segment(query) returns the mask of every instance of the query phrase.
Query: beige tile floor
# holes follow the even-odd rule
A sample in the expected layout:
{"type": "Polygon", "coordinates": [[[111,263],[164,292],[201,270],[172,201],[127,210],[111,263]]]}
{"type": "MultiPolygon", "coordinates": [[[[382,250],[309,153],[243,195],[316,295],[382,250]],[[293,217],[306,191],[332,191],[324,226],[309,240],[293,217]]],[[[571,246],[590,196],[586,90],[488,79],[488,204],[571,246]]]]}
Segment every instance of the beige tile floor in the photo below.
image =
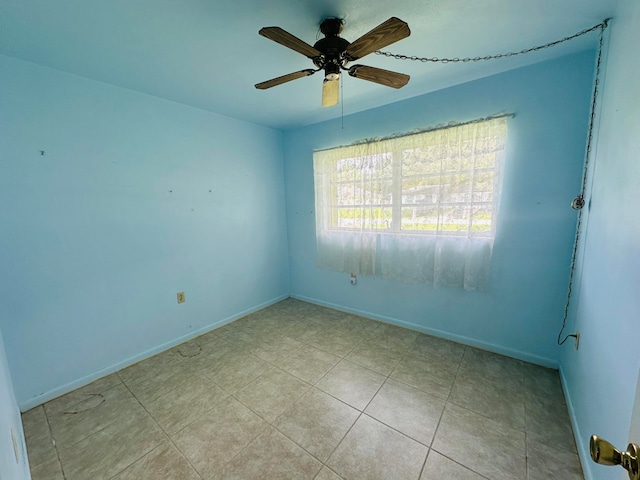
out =
{"type": "Polygon", "coordinates": [[[583,478],[557,372],[491,353],[386,324],[291,299],[288,299],[118,372],[25,413],[23,419],[33,480],[292,479],[538,480],[583,478]]]}

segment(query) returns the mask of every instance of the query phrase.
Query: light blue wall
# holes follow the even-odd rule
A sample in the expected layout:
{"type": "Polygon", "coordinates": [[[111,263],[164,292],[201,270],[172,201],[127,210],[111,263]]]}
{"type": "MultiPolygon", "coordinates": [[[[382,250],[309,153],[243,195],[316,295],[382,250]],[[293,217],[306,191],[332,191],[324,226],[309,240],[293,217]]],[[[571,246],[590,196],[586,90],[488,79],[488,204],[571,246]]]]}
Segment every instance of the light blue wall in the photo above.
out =
{"type": "Polygon", "coordinates": [[[579,190],[586,137],[589,102],[595,54],[590,51],[501,74],[344,118],[344,130],[338,120],[285,132],[285,169],[291,286],[292,295],[331,305],[440,335],[546,365],[557,365],[559,351],[555,343],[564,308],[576,215],[568,205],[579,190]],[[518,114],[510,121],[502,205],[495,244],[489,294],[398,283],[371,277],[360,278],[357,286],[349,286],[349,275],[320,269],[315,266],[315,229],[312,151],[352,142],[358,139],[391,134],[453,121],[464,121],[503,111],[518,114]]]}
{"type": "Polygon", "coordinates": [[[26,480],[30,479],[28,460],[20,413],[15,398],[5,352],[2,334],[0,331],[0,480],[26,480]],[[14,448],[13,439],[15,439],[18,454],[16,459],[14,448]]]}
{"type": "Polygon", "coordinates": [[[30,407],[198,332],[289,295],[283,165],[282,132],[273,130],[5,57],[0,57],[0,226],[0,292],[0,327],[3,331],[17,399],[22,408],[30,407]],[[176,292],[186,291],[186,304],[177,305],[176,292]]]}
{"type": "MultiPolygon", "coordinates": [[[[586,227],[577,271],[576,296],[570,328],[581,330],[580,350],[564,349],[560,367],[567,387],[569,405],[574,417],[574,425],[588,480],[608,480],[628,478],[622,469],[596,465],[589,460],[588,439],[593,433],[606,438],[619,448],[626,449],[640,361],[640,214],[638,208],[640,184],[640,64],[637,60],[637,48],[640,43],[640,4],[634,0],[624,0],[611,26],[609,47],[601,106],[600,128],[596,136],[596,153],[591,162],[593,166],[592,192],[588,198],[591,207],[584,211],[586,227]]],[[[640,438],[633,438],[634,443],[640,443],[640,438]]]]}

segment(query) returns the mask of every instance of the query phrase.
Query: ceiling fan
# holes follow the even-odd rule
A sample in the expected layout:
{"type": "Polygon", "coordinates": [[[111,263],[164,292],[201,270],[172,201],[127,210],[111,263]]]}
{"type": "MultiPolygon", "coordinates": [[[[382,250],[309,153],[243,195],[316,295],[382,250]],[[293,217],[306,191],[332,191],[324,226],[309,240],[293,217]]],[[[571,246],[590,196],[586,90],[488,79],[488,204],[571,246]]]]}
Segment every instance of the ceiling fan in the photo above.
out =
{"type": "Polygon", "coordinates": [[[407,84],[410,77],[404,74],[373,67],[358,64],[347,67],[349,63],[409,36],[410,30],[407,23],[395,17],[392,17],[351,43],[340,36],[344,22],[338,18],[329,18],[322,21],[320,31],[325,35],[312,46],[279,27],[263,27],[258,34],[300,53],[312,60],[316,68],[305,69],[256,84],[257,89],[267,89],[293,80],[311,75],[322,69],[325,74],[322,93],[322,107],[335,106],[339,100],[339,85],[340,71],[345,70],[351,76],[394,88],[400,88],[407,84]]]}

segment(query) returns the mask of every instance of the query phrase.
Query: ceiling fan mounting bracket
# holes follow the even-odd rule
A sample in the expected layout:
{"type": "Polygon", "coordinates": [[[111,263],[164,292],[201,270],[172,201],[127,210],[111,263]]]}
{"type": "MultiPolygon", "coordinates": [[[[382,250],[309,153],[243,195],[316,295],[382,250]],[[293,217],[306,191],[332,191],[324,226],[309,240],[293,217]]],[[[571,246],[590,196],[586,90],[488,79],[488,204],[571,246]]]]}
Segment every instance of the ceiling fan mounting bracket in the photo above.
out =
{"type": "Polygon", "coordinates": [[[336,17],[331,17],[323,20],[320,24],[320,31],[326,36],[338,36],[342,31],[344,24],[344,20],[336,17]]]}

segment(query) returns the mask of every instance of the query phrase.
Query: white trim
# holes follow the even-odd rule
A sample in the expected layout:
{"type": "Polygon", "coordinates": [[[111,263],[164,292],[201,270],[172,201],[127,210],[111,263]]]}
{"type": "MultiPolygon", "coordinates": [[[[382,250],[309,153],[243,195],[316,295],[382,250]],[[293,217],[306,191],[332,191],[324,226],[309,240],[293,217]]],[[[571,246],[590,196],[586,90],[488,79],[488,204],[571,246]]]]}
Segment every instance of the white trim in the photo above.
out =
{"type": "Polygon", "coordinates": [[[395,325],[412,330],[453,341],[462,344],[478,348],[545,367],[554,369],[558,369],[558,361],[556,360],[509,348],[481,341],[468,337],[451,333],[386,316],[358,309],[351,308],[317,299],[296,294],[290,294],[292,298],[323,306],[348,313],[358,314],[357,315],[395,325]]]}
{"type": "Polygon", "coordinates": [[[53,389],[20,403],[19,406],[21,412],[25,412],[46,402],[89,384],[98,379],[109,375],[138,362],[174,347],[184,342],[234,321],[245,316],[279,302],[289,297],[289,295],[285,294],[267,301],[245,310],[239,313],[225,318],[182,336],[169,341],[138,354],[86,376],[53,389]]]}
{"type": "Polygon", "coordinates": [[[591,470],[592,466],[588,445],[583,440],[583,438],[588,438],[582,435],[574,408],[566,378],[561,364],[560,363],[559,374],[567,406],[576,445],[578,456],[581,464],[583,475],[585,480],[595,480],[591,470]]]}

